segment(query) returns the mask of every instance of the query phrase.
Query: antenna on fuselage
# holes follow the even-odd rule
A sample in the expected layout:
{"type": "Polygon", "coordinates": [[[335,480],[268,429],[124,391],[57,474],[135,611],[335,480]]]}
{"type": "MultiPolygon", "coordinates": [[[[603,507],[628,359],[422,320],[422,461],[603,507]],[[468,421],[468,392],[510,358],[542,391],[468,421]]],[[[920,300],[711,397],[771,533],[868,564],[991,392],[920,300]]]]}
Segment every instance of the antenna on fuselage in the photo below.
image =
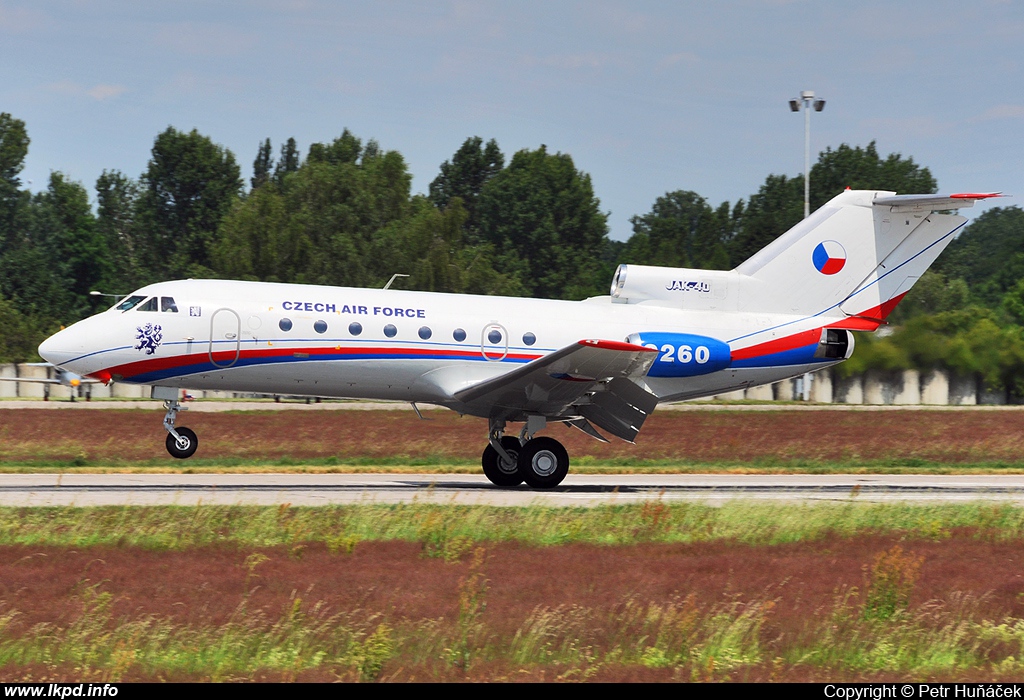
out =
{"type": "Polygon", "coordinates": [[[395,280],[400,277],[408,277],[411,275],[399,273],[394,273],[390,279],[383,289],[388,290],[395,280]]]}

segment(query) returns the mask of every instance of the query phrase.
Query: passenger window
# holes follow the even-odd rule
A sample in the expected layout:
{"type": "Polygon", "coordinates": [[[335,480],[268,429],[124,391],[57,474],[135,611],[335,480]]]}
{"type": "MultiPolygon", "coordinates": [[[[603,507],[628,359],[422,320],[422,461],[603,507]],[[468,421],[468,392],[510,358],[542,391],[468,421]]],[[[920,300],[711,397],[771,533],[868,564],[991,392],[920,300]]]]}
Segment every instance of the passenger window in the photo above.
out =
{"type": "Polygon", "coordinates": [[[390,338],[394,337],[397,333],[397,328],[392,324],[388,324],[384,327],[383,331],[385,335],[390,338]]]}
{"type": "Polygon", "coordinates": [[[526,332],[523,337],[523,341],[525,345],[530,346],[534,345],[536,342],[536,336],[531,332],[526,332]]]}
{"type": "Polygon", "coordinates": [[[115,308],[123,312],[127,311],[133,308],[143,301],[147,297],[138,295],[134,295],[117,304],[115,308]]]}
{"type": "Polygon", "coordinates": [[[463,342],[466,338],[467,335],[464,329],[458,328],[453,331],[453,338],[458,342],[463,342]]]}
{"type": "Polygon", "coordinates": [[[279,322],[279,328],[283,331],[287,332],[291,330],[293,325],[291,320],[287,318],[282,318],[279,322]]]}
{"type": "Polygon", "coordinates": [[[322,334],[326,332],[328,327],[326,322],[322,320],[319,320],[314,323],[314,329],[317,333],[322,334]]]}
{"type": "Polygon", "coordinates": [[[419,329],[418,334],[421,339],[426,340],[430,338],[432,334],[431,328],[424,326],[419,329]]]}
{"type": "Polygon", "coordinates": [[[493,328],[488,334],[487,338],[490,343],[495,344],[499,344],[502,340],[502,336],[501,332],[493,328]]]}
{"type": "Polygon", "coordinates": [[[158,297],[153,297],[148,299],[145,303],[138,307],[137,311],[150,312],[154,312],[158,311],[158,297]]]}
{"type": "Polygon", "coordinates": [[[161,297],[161,308],[162,312],[170,312],[177,313],[178,311],[177,307],[173,298],[171,297],[161,297]]]}
{"type": "Polygon", "coordinates": [[[349,326],[349,333],[354,336],[357,336],[361,334],[363,329],[359,322],[352,322],[349,326]]]}

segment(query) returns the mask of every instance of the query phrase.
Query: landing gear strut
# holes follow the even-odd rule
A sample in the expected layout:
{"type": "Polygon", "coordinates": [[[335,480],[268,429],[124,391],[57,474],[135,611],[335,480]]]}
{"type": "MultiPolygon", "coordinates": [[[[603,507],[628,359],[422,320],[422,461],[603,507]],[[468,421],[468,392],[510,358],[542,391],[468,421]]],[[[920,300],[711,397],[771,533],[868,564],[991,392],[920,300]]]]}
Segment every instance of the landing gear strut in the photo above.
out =
{"type": "Polygon", "coordinates": [[[482,456],[483,470],[488,479],[497,486],[516,486],[524,481],[531,487],[537,489],[553,488],[562,482],[568,472],[569,460],[567,450],[556,440],[549,437],[533,437],[534,433],[543,428],[546,423],[543,417],[531,416],[519,437],[504,436],[505,421],[492,421],[489,433],[489,443],[482,456]]]}
{"type": "Polygon", "coordinates": [[[178,411],[188,410],[187,407],[183,407],[177,399],[164,401],[164,406],[167,411],[164,418],[163,425],[168,433],[165,444],[170,456],[180,459],[190,458],[195,452],[198,446],[198,438],[193,430],[183,427],[175,428],[175,422],[178,411]]]}

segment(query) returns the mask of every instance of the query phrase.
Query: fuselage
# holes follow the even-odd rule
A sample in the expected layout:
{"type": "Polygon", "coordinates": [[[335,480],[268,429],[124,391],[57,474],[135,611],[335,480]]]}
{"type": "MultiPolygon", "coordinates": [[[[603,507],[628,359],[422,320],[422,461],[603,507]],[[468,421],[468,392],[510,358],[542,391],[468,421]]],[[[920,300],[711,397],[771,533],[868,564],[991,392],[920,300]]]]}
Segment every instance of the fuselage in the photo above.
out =
{"type": "MultiPolygon", "coordinates": [[[[457,391],[498,375],[586,338],[637,342],[637,334],[689,334],[725,342],[731,355],[725,368],[688,376],[647,376],[646,387],[662,401],[708,396],[814,371],[844,358],[815,356],[821,331],[832,318],[817,316],[755,313],[719,308],[686,308],[685,302],[614,303],[611,297],[566,301],[218,280],[180,280],[148,285],[112,308],[64,329],[39,346],[44,358],[70,371],[107,381],[199,389],[309,396],[385,399],[440,404],[461,412],[475,412],[453,398],[457,391]]],[[[687,351],[677,346],[661,350],[659,362],[681,362],[687,351]]],[[[699,344],[689,349],[700,360],[699,344]]]]}

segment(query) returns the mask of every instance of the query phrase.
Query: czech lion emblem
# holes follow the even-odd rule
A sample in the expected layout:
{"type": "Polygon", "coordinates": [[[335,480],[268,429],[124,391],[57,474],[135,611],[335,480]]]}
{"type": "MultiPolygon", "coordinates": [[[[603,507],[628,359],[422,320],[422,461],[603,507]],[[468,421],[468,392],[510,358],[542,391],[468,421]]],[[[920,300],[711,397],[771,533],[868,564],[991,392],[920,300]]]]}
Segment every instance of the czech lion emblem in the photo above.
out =
{"type": "Polygon", "coordinates": [[[136,339],[140,342],[133,347],[138,350],[145,350],[147,355],[152,355],[155,351],[162,341],[162,327],[148,322],[145,326],[137,327],[137,332],[136,339]]]}

